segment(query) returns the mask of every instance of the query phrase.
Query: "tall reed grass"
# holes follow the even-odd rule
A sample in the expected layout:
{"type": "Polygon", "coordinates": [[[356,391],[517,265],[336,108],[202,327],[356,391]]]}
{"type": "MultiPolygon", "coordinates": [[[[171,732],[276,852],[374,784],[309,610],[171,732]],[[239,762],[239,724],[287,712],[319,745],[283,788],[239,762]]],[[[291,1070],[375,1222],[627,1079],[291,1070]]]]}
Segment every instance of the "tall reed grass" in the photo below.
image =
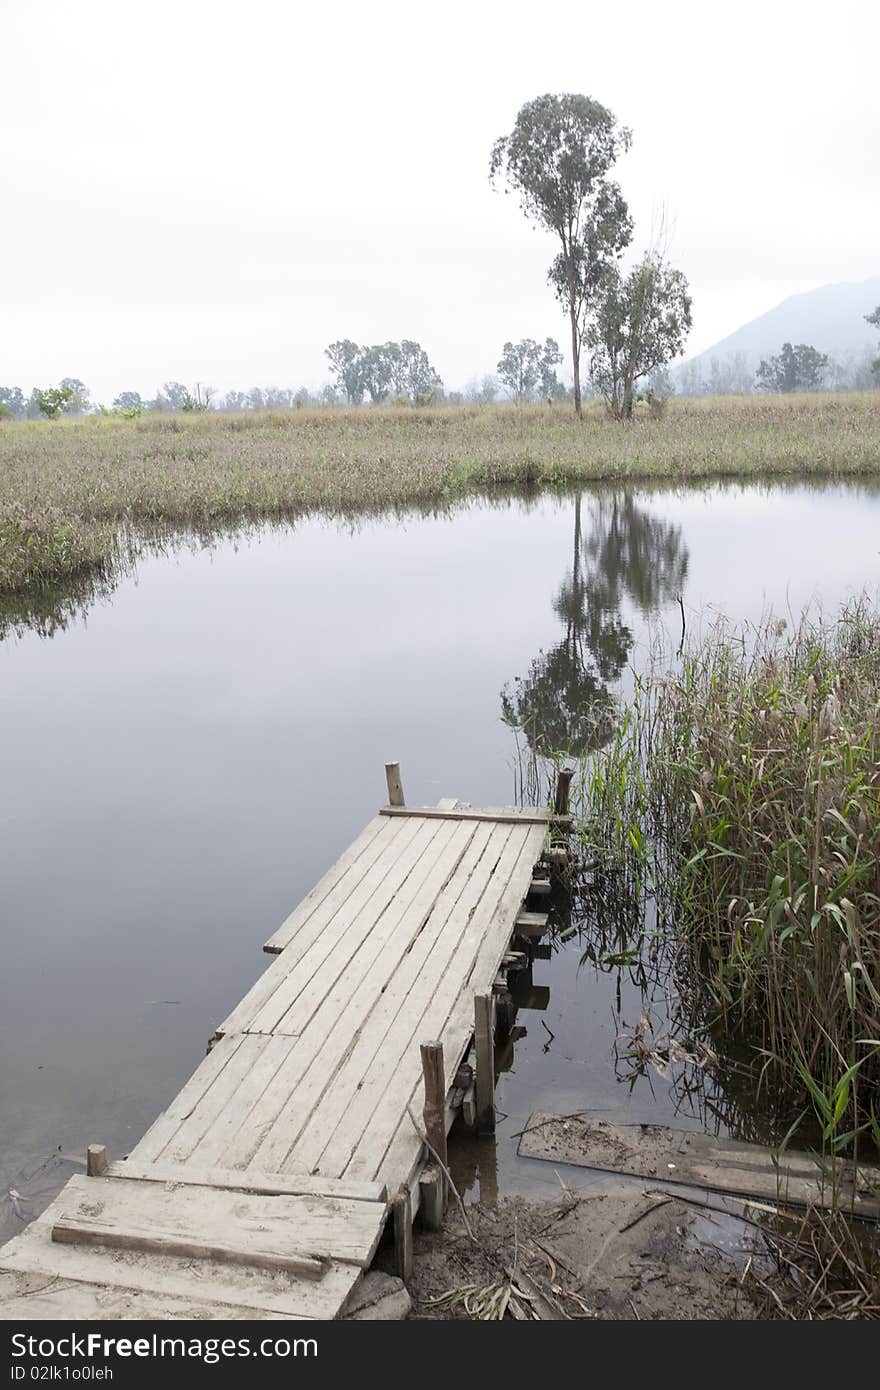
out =
{"type": "Polygon", "coordinates": [[[735,632],[722,623],[684,653],[674,673],[642,678],[609,746],[583,765],[580,810],[587,857],[619,869],[623,894],[654,900],[662,930],[674,941],[685,990],[707,1001],[720,1027],[753,1047],[761,1086],[782,1088],[798,1110],[791,1131],[809,1117],[830,1157],[869,1140],[880,1143],[880,612],[864,598],[847,606],[831,621],[806,613],[794,628],[768,620],[756,630],[735,632]]]}

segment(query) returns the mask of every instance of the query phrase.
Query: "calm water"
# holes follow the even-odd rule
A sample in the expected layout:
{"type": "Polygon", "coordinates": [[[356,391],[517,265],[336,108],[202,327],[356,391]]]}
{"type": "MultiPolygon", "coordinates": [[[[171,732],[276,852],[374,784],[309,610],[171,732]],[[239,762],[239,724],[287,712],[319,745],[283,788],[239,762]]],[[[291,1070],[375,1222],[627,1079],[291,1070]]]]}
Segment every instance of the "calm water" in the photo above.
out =
{"type": "MultiPolygon", "coordinates": [[[[81,1154],[88,1142],[104,1141],[116,1155],[126,1153],[200,1060],[211,1031],[267,964],[261,944],[384,800],[383,762],[398,758],[411,805],[453,795],[489,805],[513,800],[515,739],[503,711],[528,719],[536,737],[578,736],[584,704],[603,711],[660,628],[679,636],[681,591],[690,627],[715,610],[738,620],[797,610],[818,597],[829,610],[880,577],[880,485],[868,488],[726,488],[473,503],[449,516],[370,521],[352,530],[317,520],[196,551],[146,558],[112,595],[47,638],[31,633],[0,642],[0,1057],[0,1190],[56,1152],[81,1154]]],[[[546,1009],[519,1014],[525,1030],[498,1087],[499,1145],[460,1151],[464,1178],[509,1188],[524,1178],[513,1137],[534,1107],[626,1109],[633,1119],[669,1117],[681,1097],[656,1075],[629,1089],[616,1072],[612,1045],[621,1022],[636,1023],[642,998],[627,974],[580,968],[577,940],[534,966],[534,983],[550,987],[546,1009]]],[[[682,1123],[704,1123],[685,1106],[682,1123]]]]}

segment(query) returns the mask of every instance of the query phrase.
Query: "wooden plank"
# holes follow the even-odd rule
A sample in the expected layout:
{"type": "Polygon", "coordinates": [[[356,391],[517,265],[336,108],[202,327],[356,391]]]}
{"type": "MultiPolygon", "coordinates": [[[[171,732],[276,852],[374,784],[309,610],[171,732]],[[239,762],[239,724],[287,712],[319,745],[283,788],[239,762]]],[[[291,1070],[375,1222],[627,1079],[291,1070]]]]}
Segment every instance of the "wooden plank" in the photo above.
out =
{"type": "MultiPolygon", "coordinates": [[[[84,1321],[98,1323],[118,1320],[167,1321],[254,1320],[254,1308],[219,1305],[203,1299],[176,1297],[165,1294],[56,1278],[50,1275],[0,1270],[0,1321],[84,1321]]],[[[260,1315],[265,1320],[281,1320],[286,1314],[264,1311],[260,1315]]]]}
{"type": "Polygon", "coordinates": [[[263,1018],[261,1027],[255,1029],[254,1022],[261,1010],[283,985],[283,981],[304,961],[313,962],[323,960],[352,922],[364,914],[374,922],[403,883],[418,855],[418,848],[430,840],[430,828],[416,822],[407,822],[392,840],[387,840],[381,853],[356,882],[349,881],[331,892],[302,926],[295,939],[267,969],[217,1031],[222,1035],[247,1031],[272,1031],[271,1017],[263,1018]]]}
{"type": "Polygon", "coordinates": [[[514,927],[514,935],[524,940],[537,939],[544,935],[548,927],[549,917],[548,913],[522,910],[517,915],[514,927]]]}
{"type": "Polygon", "coordinates": [[[270,1249],[259,1241],[242,1248],[219,1241],[213,1242],[190,1234],[184,1235],[154,1227],[139,1229],[128,1223],[119,1227],[112,1222],[90,1217],[69,1217],[63,1214],[52,1228],[52,1240],[58,1243],[81,1246],[97,1245],[105,1248],[194,1259],[212,1259],[227,1265],[234,1264],[289,1273],[303,1278],[320,1279],[328,1266],[328,1262],[314,1256],[270,1249]]]}
{"type": "Polygon", "coordinates": [[[393,1111],[395,1126],[403,1110],[403,1101],[413,1088],[398,1089],[398,1069],[407,1051],[420,1072],[418,1036],[442,1036],[438,1029],[420,1027],[426,1000],[432,997],[453,970],[457,942],[464,936],[477,941],[484,918],[477,911],[487,892],[496,893],[499,878],[506,882],[520,842],[529,828],[491,827],[477,859],[471,858],[468,880],[458,875],[433,913],[433,931],[423,933],[400,967],[361,1031],[353,1047],[283,1167],[342,1176],[360,1138],[379,1108],[393,1111]]]}
{"type": "MultiPolygon", "coordinates": [[[[153,1127],[146,1138],[150,1143],[143,1141],[132,1151],[139,1161],[162,1158],[165,1162],[180,1162],[192,1155],[199,1142],[218,1118],[232,1105],[234,1112],[234,1098],[266,1050],[279,1045],[278,1041],[265,1036],[242,1035],[236,1039],[238,1046],[226,1064],[199,1098],[179,1119],[175,1116],[164,1131],[153,1127]]],[[[208,1060],[227,1039],[223,1039],[208,1056],[208,1060]]]]}
{"type": "MultiPolygon", "coordinates": [[[[509,879],[497,900],[489,922],[478,922],[478,930],[461,941],[459,968],[464,979],[457,993],[449,989],[449,981],[435,991],[418,1029],[422,1036],[428,1033],[443,1038],[446,1075],[454,1075],[467,1051],[473,1032],[473,994],[481,983],[485,988],[494,978],[508,945],[511,923],[523,898],[543,838],[539,828],[530,826],[509,879]]],[[[394,1128],[391,1100],[383,1099],[377,1106],[368,1133],[363,1136],[359,1149],[344,1170],[346,1178],[377,1178],[387,1182],[413,1151],[412,1124],[405,1112],[405,1087],[409,1084],[409,1105],[419,1114],[421,1083],[417,1056],[406,1055],[399,1060],[393,1095],[401,1119],[394,1128]]]]}
{"type": "Polygon", "coordinates": [[[223,1263],[211,1259],[184,1261],[177,1257],[60,1244],[51,1240],[51,1226],[62,1212],[57,1202],[0,1251],[0,1272],[16,1272],[136,1293],[206,1303],[219,1310],[248,1308],[261,1317],[274,1314],[295,1319],[334,1319],[363,1272],[357,1264],[332,1261],[321,1280],[303,1279],[286,1273],[223,1263]]]}
{"type": "Polygon", "coordinates": [[[347,894],[359,882],[367,868],[384,849],[393,837],[388,835],[387,820],[377,815],[364,828],[357,837],[301,901],[264,945],[263,950],[275,955],[287,947],[315,910],[323,904],[332,891],[337,903],[344,902],[347,894]]]}
{"type": "Polygon", "coordinates": [[[438,807],[422,807],[418,808],[387,806],[379,809],[379,816],[393,818],[447,819],[489,821],[495,824],[538,824],[542,826],[571,824],[572,816],[560,816],[549,810],[545,812],[531,809],[503,808],[488,810],[474,808],[460,809],[442,809],[438,807]]]}
{"type": "Polygon", "coordinates": [[[242,1167],[252,1163],[263,1170],[277,1171],[352,1045],[352,1040],[389,986],[402,960],[425,949],[420,939],[435,909],[438,890],[467,864],[475,852],[470,843],[487,838],[488,830],[469,825],[443,827],[437,841],[443,848],[436,861],[425,859],[407,887],[414,897],[401,893],[383,919],[381,930],[376,930],[346,965],[336,985],[320,1002],[310,1026],[297,1041],[297,1046],[266,1090],[222,1158],[225,1166],[242,1167]]]}
{"type": "Polygon", "coordinates": [[[239,1170],[190,1164],[139,1164],[129,1159],[113,1162],[108,1168],[105,1176],[176,1186],[205,1186],[230,1191],[268,1195],[305,1195],[373,1202],[386,1202],[388,1188],[380,1182],[338,1180],[299,1174],[273,1174],[251,1170],[239,1170]]]}
{"type": "MultiPolygon", "coordinates": [[[[723,1192],[775,1200],[789,1206],[833,1205],[832,1184],[809,1154],[790,1150],[776,1160],[772,1149],[659,1125],[617,1124],[589,1118],[559,1117],[538,1112],[532,1115],[521,1137],[518,1152],[524,1156],[676,1183],[684,1183],[723,1192]]],[[[859,1165],[858,1193],[854,1192],[852,1165],[839,1159],[836,1198],[841,1208],[873,1220],[880,1216],[880,1169],[859,1165]]]]}
{"type": "MultiPolygon", "coordinates": [[[[65,1231],[82,1228],[86,1233],[93,1229],[95,1243],[108,1244],[99,1235],[120,1235],[113,1243],[125,1249],[122,1237],[131,1230],[140,1236],[152,1230],[172,1238],[240,1251],[240,1263],[247,1263],[248,1253],[324,1257],[365,1267],[369,1264],[385,1220],[386,1204],[310,1195],[276,1195],[233,1193],[212,1187],[184,1185],[172,1187],[130,1179],[91,1179],[79,1176],[71,1179],[56,1201],[59,1210],[52,1223],[65,1231]]],[[[201,1258],[225,1258],[205,1248],[201,1258]]],[[[155,1253],[191,1253],[167,1249],[155,1253]]]]}
{"type": "MultiPolygon", "coordinates": [[[[266,1121],[265,1134],[256,1136],[259,1147],[251,1146],[246,1153],[235,1155],[235,1166],[244,1161],[273,1171],[286,1169],[288,1156],[332,1086],[339,1106],[334,1112],[338,1116],[348,1102],[339,1098],[338,1072],[363,1055],[376,1035],[378,1017],[387,1021],[395,1017],[407,990],[403,983],[416,977],[431,954],[454,899],[495,836],[506,836],[507,830],[475,826],[464,854],[460,857],[453,877],[439,896],[434,897],[434,885],[426,886],[422,914],[413,914],[405,941],[406,950],[389,956],[390,968],[366,972],[346,1010],[341,1010],[328,1029],[313,1027],[301,1040],[295,1059],[300,1068],[296,1088],[277,1086],[262,1108],[266,1121]],[[274,1113],[267,1107],[270,1099],[275,1103],[274,1113]],[[303,1059],[308,1059],[308,1069],[302,1070],[303,1059]]],[[[329,1121],[325,1116],[311,1136],[320,1138],[316,1158],[327,1139],[329,1121]]],[[[305,1157],[294,1165],[296,1171],[312,1172],[316,1165],[305,1157]]],[[[351,1093],[356,1091],[358,1076],[352,1084],[351,1093]]],[[[288,1068],[282,1080],[288,1082],[288,1068]]]]}
{"type": "Polygon", "coordinates": [[[421,1084],[419,1056],[413,1041],[420,1036],[434,1036],[443,1039],[446,1075],[455,1075],[473,1030],[473,1005],[469,998],[467,1023],[451,1040],[444,1026],[451,1009],[465,987],[486,934],[499,942],[492,968],[491,982],[509,939],[512,921],[531,874],[534,842],[542,838],[539,827],[524,826],[511,830],[488,887],[475,905],[465,904],[465,911],[454,920],[433,960],[420,970],[415,986],[382,1043],[381,1053],[370,1061],[369,1073],[359,1081],[358,1093],[345,1110],[344,1121],[320,1157],[320,1170],[339,1176],[375,1176],[409,1101],[418,1115],[423,1100],[413,1094],[421,1084]]]}
{"type": "MultiPolygon", "coordinates": [[[[419,922],[464,853],[476,827],[441,824],[426,826],[417,833],[397,866],[398,872],[379,886],[358,918],[348,924],[328,952],[326,941],[293,969],[248,1026],[251,1031],[280,1031],[303,1034],[327,995],[345,976],[355,987],[366,968],[380,962],[388,950],[401,955],[413,933],[398,943],[394,934],[401,928],[407,933],[410,917],[419,922]]],[[[338,1007],[346,1007],[344,996],[338,1007]]]]}
{"type": "Polygon", "coordinates": [[[157,1158],[187,1118],[233,1058],[244,1040],[241,1035],[221,1039],[204,1058],[190,1078],[165,1111],[161,1114],[131,1152],[138,1162],[148,1162],[157,1158]]]}
{"type": "Polygon", "coordinates": [[[174,1155],[177,1161],[185,1160],[207,1167],[218,1165],[230,1141],[243,1125],[247,1125],[249,1115],[272,1080],[281,1068],[296,1043],[296,1038],[281,1035],[267,1037],[259,1054],[251,1060],[250,1055],[254,1050],[249,1042],[242,1051],[248,1054],[249,1065],[246,1073],[208,1127],[204,1128],[204,1104],[196,1109],[191,1121],[182,1127],[175,1141],[174,1155]]]}

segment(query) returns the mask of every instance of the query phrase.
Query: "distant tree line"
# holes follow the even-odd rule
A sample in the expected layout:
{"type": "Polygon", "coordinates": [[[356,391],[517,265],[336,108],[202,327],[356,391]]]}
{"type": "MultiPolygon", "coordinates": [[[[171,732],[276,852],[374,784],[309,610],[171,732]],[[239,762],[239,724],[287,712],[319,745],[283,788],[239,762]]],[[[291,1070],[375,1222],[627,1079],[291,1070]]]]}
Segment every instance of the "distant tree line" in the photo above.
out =
{"type": "Polygon", "coordinates": [[[747,395],[757,391],[779,393],[868,391],[880,384],[880,358],[875,359],[869,350],[861,354],[850,353],[842,356],[821,353],[810,345],[785,343],[778,353],[760,361],[757,371],[753,369],[746,354],[741,352],[683,364],[669,387],[683,397],[747,395]]]}
{"type": "MultiPolygon", "coordinates": [[[[596,297],[586,339],[592,352],[591,383],[583,394],[600,393],[618,419],[631,415],[638,381],[649,404],[670,396],[745,395],[757,390],[777,393],[865,391],[880,385],[880,358],[871,351],[838,359],[807,344],[784,343],[779,353],[762,360],[754,372],[744,352],[684,364],[673,379],[668,367],[670,342],[681,340],[686,289],[682,276],[656,257],[646,256],[625,278],[616,265],[605,269],[606,291],[596,297]]],[[[326,349],[335,381],[315,391],[269,386],[218,394],[209,386],[167,381],[150,400],[133,391],[122,391],[110,406],[92,404],[89,390],[79,378],[65,377],[56,386],[34,387],[28,396],[18,387],[0,387],[0,418],[34,419],[81,415],[90,411],[134,417],[146,411],[174,412],[283,410],[393,401],[418,404],[444,400],[449,403],[491,404],[504,395],[516,403],[579,399],[578,387],[566,388],[556,375],[563,356],[554,338],[541,343],[529,338],[504,343],[496,374],[472,380],[460,391],[446,392],[424,349],[412,339],[361,348],[350,339],[338,340],[326,349]]],[[[880,330],[880,305],[864,319],[880,330]]]]}
{"type": "Polygon", "coordinates": [[[439,397],[443,388],[442,380],[431,364],[426,352],[417,341],[404,339],[400,342],[390,341],[369,346],[360,346],[348,338],[330,344],[325,351],[336,386],[350,406],[361,404],[367,395],[374,405],[393,399],[418,404],[426,404],[439,397]]]}

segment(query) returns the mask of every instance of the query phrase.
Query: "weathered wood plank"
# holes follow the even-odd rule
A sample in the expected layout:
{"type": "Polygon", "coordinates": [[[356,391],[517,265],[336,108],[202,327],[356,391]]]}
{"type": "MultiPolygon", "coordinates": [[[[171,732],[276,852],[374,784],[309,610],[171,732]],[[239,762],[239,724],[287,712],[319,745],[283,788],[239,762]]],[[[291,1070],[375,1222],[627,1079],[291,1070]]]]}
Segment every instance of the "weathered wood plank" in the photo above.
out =
{"type": "MultiPolygon", "coordinates": [[[[22,1322],[33,1321],[74,1321],[103,1322],[119,1320],[166,1321],[254,1320],[254,1308],[218,1304],[206,1296],[201,1298],[179,1297],[110,1285],[91,1284],[56,1277],[52,1275],[0,1270],[0,1320],[22,1322]]],[[[288,1315],[261,1310],[263,1320],[280,1320],[288,1315]]]]}
{"type": "Polygon", "coordinates": [[[437,807],[406,807],[386,806],[379,809],[379,816],[391,818],[448,819],[488,821],[497,824],[538,824],[545,827],[549,825],[571,825],[572,819],[571,815],[559,815],[551,810],[544,812],[536,809],[500,808],[496,811],[473,808],[448,809],[437,807]]]}
{"type": "Polygon", "coordinates": [[[268,1195],[304,1195],[373,1202],[386,1202],[388,1188],[380,1182],[337,1180],[300,1174],[273,1174],[251,1170],[240,1170],[191,1164],[139,1164],[129,1159],[110,1163],[106,1173],[107,1177],[159,1183],[171,1186],[206,1186],[228,1191],[268,1195]]]}
{"type": "Polygon", "coordinates": [[[367,824],[354,841],[293,910],[263,947],[266,952],[276,954],[288,947],[302,927],[316,910],[323,905],[331,894],[337,908],[345,901],[349,893],[363,877],[370,864],[384,851],[395,836],[388,834],[388,820],[377,815],[367,824]]]}
{"type": "Polygon", "coordinates": [[[305,1033],[297,1041],[296,1048],[250,1114],[248,1122],[223,1155],[224,1164],[235,1168],[252,1164],[264,1170],[279,1171],[286,1155],[352,1047],[352,1042],[379,1001],[394,990],[397,971],[426,952],[438,908],[437,885],[449,877],[450,886],[478,853],[478,845],[492,834],[486,827],[458,826],[444,828],[449,840],[425,881],[412,880],[418,890],[406,913],[388,912],[386,925],[398,933],[384,949],[384,933],[373,933],[365,948],[348,962],[336,985],[324,999],[305,1033]]]}
{"type": "Polygon", "coordinates": [[[139,1229],[127,1222],[122,1226],[93,1217],[69,1217],[63,1214],[52,1228],[52,1240],[57,1243],[80,1246],[93,1246],[139,1253],[167,1255],[191,1259],[212,1259],[227,1265],[232,1264],[284,1272],[304,1278],[320,1279],[329,1263],[317,1257],[290,1251],[286,1252],[270,1249],[261,1242],[251,1242],[246,1249],[220,1241],[213,1241],[191,1234],[165,1231],[155,1225],[139,1229]]]}
{"type": "Polygon", "coordinates": [[[212,1259],[184,1261],[178,1257],[110,1250],[98,1246],[86,1248],[60,1244],[51,1240],[51,1226],[61,1213],[57,1203],[0,1250],[0,1272],[16,1272],[102,1287],[188,1301],[208,1302],[217,1310],[248,1308],[262,1317],[269,1313],[296,1319],[333,1319],[363,1272],[357,1264],[332,1261],[321,1280],[303,1279],[289,1274],[244,1266],[228,1265],[212,1259]]]}
{"type": "Polygon", "coordinates": [[[478,859],[471,863],[467,881],[456,879],[436,912],[435,931],[423,934],[400,967],[359,1035],[356,1042],[283,1167],[341,1176],[377,1108],[395,1110],[395,1124],[403,1109],[403,1099],[413,1088],[399,1089],[398,1067],[407,1050],[419,1068],[418,1036],[443,1035],[433,1027],[420,1027],[426,1001],[450,978],[458,942],[463,936],[476,942],[490,909],[479,910],[487,893],[494,903],[516,860],[517,848],[529,828],[492,827],[478,859]]]}
{"type": "MultiPolygon", "coordinates": [[[[365,961],[380,963],[387,951],[402,955],[412,934],[399,941],[395,935],[401,929],[407,934],[411,920],[418,924],[465,851],[475,826],[442,825],[426,827],[416,835],[400,867],[407,872],[395,890],[389,878],[373,896],[360,916],[341,929],[338,941],[320,960],[312,956],[297,965],[254,1018],[250,1028],[254,1031],[280,1031],[303,1034],[329,992],[344,976],[358,984],[365,961]]],[[[392,969],[397,960],[392,958],[385,966],[392,969]]],[[[338,1007],[346,1007],[343,999],[338,1007]]]]}
{"type": "Polygon", "coordinates": [[[132,1156],[140,1162],[149,1162],[157,1158],[233,1058],[243,1043],[242,1035],[221,1039],[200,1063],[196,1070],[167,1108],[156,1120],[132,1151],[132,1156]]]}
{"type": "Polygon", "coordinates": [[[67,1232],[82,1231],[82,1243],[114,1244],[123,1249],[125,1233],[136,1232],[139,1238],[152,1230],[162,1234],[164,1248],[155,1253],[195,1254],[199,1241],[206,1247],[198,1252],[202,1258],[227,1258],[215,1250],[238,1251],[237,1262],[248,1263],[248,1256],[255,1253],[256,1263],[267,1264],[262,1255],[272,1255],[272,1268],[280,1268],[275,1255],[326,1257],[367,1267],[386,1217],[386,1204],[307,1195],[230,1193],[213,1187],[185,1185],[171,1187],[132,1179],[74,1177],[56,1200],[59,1210],[52,1225],[61,1229],[61,1241],[77,1243],[67,1232]],[[174,1251],[168,1243],[172,1238],[180,1240],[181,1249],[174,1251]]]}
{"type": "MultiPolygon", "coordinates": [[[[539,827],[531,827],[520,849],[516,864],[488,922],[481,923],[478,931],[463,938],[458,977],[462,984],[457,992],[450,988],[451,977],[434,993],[419,1026],[419,1033],[437,1036],[443,1039],[446,1074],[454,1075],[468,1049],[473,1032],[473,993],[493,980],[508,945],[512,921],[523,898],[542,839],[539,827]]],[[[399,1059],[393,1091],[377,1105],[368,1133],[362,1135],[357,1150],[344,1170],[346,1178],[377,1178],[388,1183],[388,1172],[396,1174],[413,1153],[412,1124],[405,1112],[405,1099],[417,1115],[422,1103],[418,1058],[410,1049],[399,1059]],[[392,1115],[392,1100],[402,1118],[395,1126],[392,1115]]]]}
{"type": "MultiPolygon", "coordinates": [[[[321,1156],[320,1170],[340,1177],[353,1165],[349,1176],[372,1177],[377,1173],[401,1115],[421,1081],[418,1049],[412,1044],[418,1036],[435,1036],[443,1040],[446,1075],[454,1076],[473,1030],[472,1000],[468,996],[467,1021],[450,1035],[445,1022],[471,976],[487,934],[496,944],[486,984],[491,984],[509,939],[512,918],[530,880],[536,842],[541,840],[540,828],[526,826],[511,830],[489,888],[475,908],[467,911],[455,934],[447,936],[443,948],[418,977],[405,1009],[401,1009],[345,1114],[344,1121],[321,1156]]],[[[418,1096],[414,1108],[417,1115],[424,1100],[418,1096]]]]}
{"type": "Polygon", "coordinates": [[[424,845],[430,842],[432,827],[413,821],[407,823],[356,882],[346,884],[344,896],[338,900],[334,889],[303,925],[296,938],[268,968],[216,1031],[222,1035],[247,1031],[272,1032],[273,1023],[271,1015],[262,1020],[258,1028],[255,1023],[263,1007],[278,993],[287,977],[303,963],[309,964],[322,961],[352,922],[359,919],[368,926],[378,917],[405,880],[424,845]]]}

